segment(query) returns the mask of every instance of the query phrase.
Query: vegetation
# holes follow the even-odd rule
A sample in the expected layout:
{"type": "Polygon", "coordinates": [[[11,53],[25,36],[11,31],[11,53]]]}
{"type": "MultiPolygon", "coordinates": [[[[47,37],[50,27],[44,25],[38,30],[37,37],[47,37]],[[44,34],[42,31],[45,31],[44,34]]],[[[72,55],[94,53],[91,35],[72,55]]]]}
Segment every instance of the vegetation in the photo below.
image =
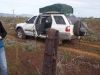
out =
{"type": "Polygon", "coordinates": [[[84,20],[88,25],[89,30],[88,33],[87,37],[88,37],[90,41],[100,41],[100,32],[99,34],[100,30],[100,19],[98,18],[94,19],[96,18],[91,18],[93,19],[84,19],[84,20]]]}
{"type": "MultiPolygon", "coordinates": [[[[58,50],[57,65],[57,75],[99,75],[100,73],[100,38],[100,32],[99,34],[100,28],[100,19],[83,18],[82,20],[84,20],[88,25],[89,31],[85,37],[83,37],[81,42],[80,43],[77,41],[76,40],[71,42],[65,40],[63,46],[59,46],[58,50]],[[87,53],[92,53],[92,55],[88,55],[87,53]],[[85,54],[81,53],[85,51],[86,52],[85,54]],[[75,51],[76,50],[80,51],[79,52],[75,51]],[[73,50],[74,49],[74,52],[73,50]],[[93,55],[94,54],[96,55],[93,55]]],[[[14,31],[14,27],[16,23],[24,22],[29,18],[25,17],[14,17],[16,18],[10,17],[0,17],[0,19],[2,22],[4,26],[7,31],[8,35],[7,36],[4,40],[6,53],[7,59],[8,71],[8,75],[41,75],[42,73],[43,59],[44,47],[45,43],[44,45],[45,40],[41,39],[39,39],[39,41],[34,39],[34,37],[29,37],[26,39],[25,40],[19,39],[16,36],[16,32],[14,31]]]]}

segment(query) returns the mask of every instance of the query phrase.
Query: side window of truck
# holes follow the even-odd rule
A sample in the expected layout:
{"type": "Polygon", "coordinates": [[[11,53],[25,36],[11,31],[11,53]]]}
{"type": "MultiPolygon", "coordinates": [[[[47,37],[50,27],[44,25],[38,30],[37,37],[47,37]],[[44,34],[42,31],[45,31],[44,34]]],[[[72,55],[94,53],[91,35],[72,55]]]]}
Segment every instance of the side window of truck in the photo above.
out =
{"type": "Polygon", "coordinates": [[[41,19],[39,15],[36,21],[36,24],[40,24],[40,19],[41,19]]]}
{"type": "Polygon", "coordinates": [[[54,17],[56,24],[66,24],[62,16],[54,16],[54,17]]]}
{"type": "Polygon", "coordinates": [[[33,17],[27,22],[31,24],[32,23],[34,23],[34,21],[36,18],[36,16],[33,17]]]}

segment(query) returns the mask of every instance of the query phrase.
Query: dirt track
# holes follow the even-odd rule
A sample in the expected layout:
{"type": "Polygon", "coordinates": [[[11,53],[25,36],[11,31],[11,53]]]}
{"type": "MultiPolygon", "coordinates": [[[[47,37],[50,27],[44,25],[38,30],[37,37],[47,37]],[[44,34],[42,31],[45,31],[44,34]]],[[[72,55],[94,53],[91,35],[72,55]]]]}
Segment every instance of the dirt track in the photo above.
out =
{"type": "MultiPolygon", "coordinates": [[[[98,58],[100,58],[100,55],[96,53],[92,52],[84,51],[80,49],[81,48],[76,49],[73,47],[66,48],[68,47],[66,46],[65,48],[62,44],[62,46],[60,46],[57,48],[64,50],[72,52],[79,54],[81,54],[91,56],[98,58]]],[[[91,43],[86,43],[82,42],[80,43],[76,41],[74,41],[73,45],[76,44],[77,44],[78,48],[80,44],[81,45],[84,45],[91,46],[91,48],[94,47],[100,48],[100,46],[99,45],[89,44],[91,43]]],[[[44,40],[40,39],[39,40],[39,41],[37,40],[35,41],[43,46],[44,46],[44,40]]],[[[29,40],[34,41],[32,38],[30,39],[30,38],[22,41],[21,38],[20,40],[19,38],[20,42],[25,42],[26,40],[29,41],[29,40]]],[[[14,36],[7,36],[10,38],[15,38],[16,39],[14,36]]],[[[71,43],[67,43],[65,44],[69,44],[71,43]]]]}
{"type": "MultiPolygon", "coordinates": [[[[92,46],[92,47],[96,47],[100,48],[100,46],[98,45],[90,44],[82,42],[79,44],[85,45],[92,46]]],[[[80,43],[76,42],[76,44],[78,44],[80,43]]]]}
{"type": "Polygon", "coordinates": [[[79,49],[70,48],[62,47],[58,47],[61,49],[66,50],[72,52],[81,54],[86,55],[87,55],[95,57],[100,58],[100,55],[95,53],[84,51],[83,51],[79,49]]]}
{"type": "MultiPolygon", "coordinates": [[[[61,47],[58,48],[69,51],[76,53],[87,55],[95,57],[100,58],[100,55],[96,53],[92,52],[89,52],[85,50],[84,51],[81,49],[80,48],[76,49],[73,47],[68,48],[66,47],[61,46],[61,47]]],[[[85,41],[79,43],[79,42],[74,41],[73,45],[76,44],[77,44],[78,48],[80,45],[86,45],[91,47],[92,48],[93,47],[100,48],[100,46],[98,45],[87,43],[83,42],[85,41]]]]}

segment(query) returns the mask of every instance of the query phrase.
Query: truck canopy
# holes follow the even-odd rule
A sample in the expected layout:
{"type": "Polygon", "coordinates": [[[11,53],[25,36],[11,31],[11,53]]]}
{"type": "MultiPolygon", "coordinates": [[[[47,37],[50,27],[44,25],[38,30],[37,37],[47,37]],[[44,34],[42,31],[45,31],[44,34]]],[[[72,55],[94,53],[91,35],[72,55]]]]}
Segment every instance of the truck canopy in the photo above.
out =
{"type": "Polygon", "coordinates": [[[50,12],[51,11],[55,11],[60,12],[66,14],[73,14],[73,10],[72,6],[66,4],[62,4],[58,3],[59,4],[55,4],[43,7],[44,8],[39,8],[39,13],[50,12]]]}

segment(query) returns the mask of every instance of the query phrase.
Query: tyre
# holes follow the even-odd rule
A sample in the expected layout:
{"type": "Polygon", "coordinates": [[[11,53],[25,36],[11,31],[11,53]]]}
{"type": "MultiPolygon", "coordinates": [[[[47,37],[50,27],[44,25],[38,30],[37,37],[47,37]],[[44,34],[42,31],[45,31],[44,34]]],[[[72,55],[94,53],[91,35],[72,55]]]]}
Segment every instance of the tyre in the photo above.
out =
{"type": "Polygon", "coordinates": [[[80,34],[80,21],[77,21],[74,25],[74,30],[73,28],[74,34],[74,35],[79,36],[80,34]]]}
{"type": "Polygon", "coordinates": [[[81,32],[80,30],[79,36],[84,36],[85,34],[85,32],[81,32]]]}
{"type": "Polygon", "coordinates": [[[17,37],[21,39],[25,39],[26,37],[26,36],[23,30],[22,29],[18,29],[17,32],[17,37]]]}

